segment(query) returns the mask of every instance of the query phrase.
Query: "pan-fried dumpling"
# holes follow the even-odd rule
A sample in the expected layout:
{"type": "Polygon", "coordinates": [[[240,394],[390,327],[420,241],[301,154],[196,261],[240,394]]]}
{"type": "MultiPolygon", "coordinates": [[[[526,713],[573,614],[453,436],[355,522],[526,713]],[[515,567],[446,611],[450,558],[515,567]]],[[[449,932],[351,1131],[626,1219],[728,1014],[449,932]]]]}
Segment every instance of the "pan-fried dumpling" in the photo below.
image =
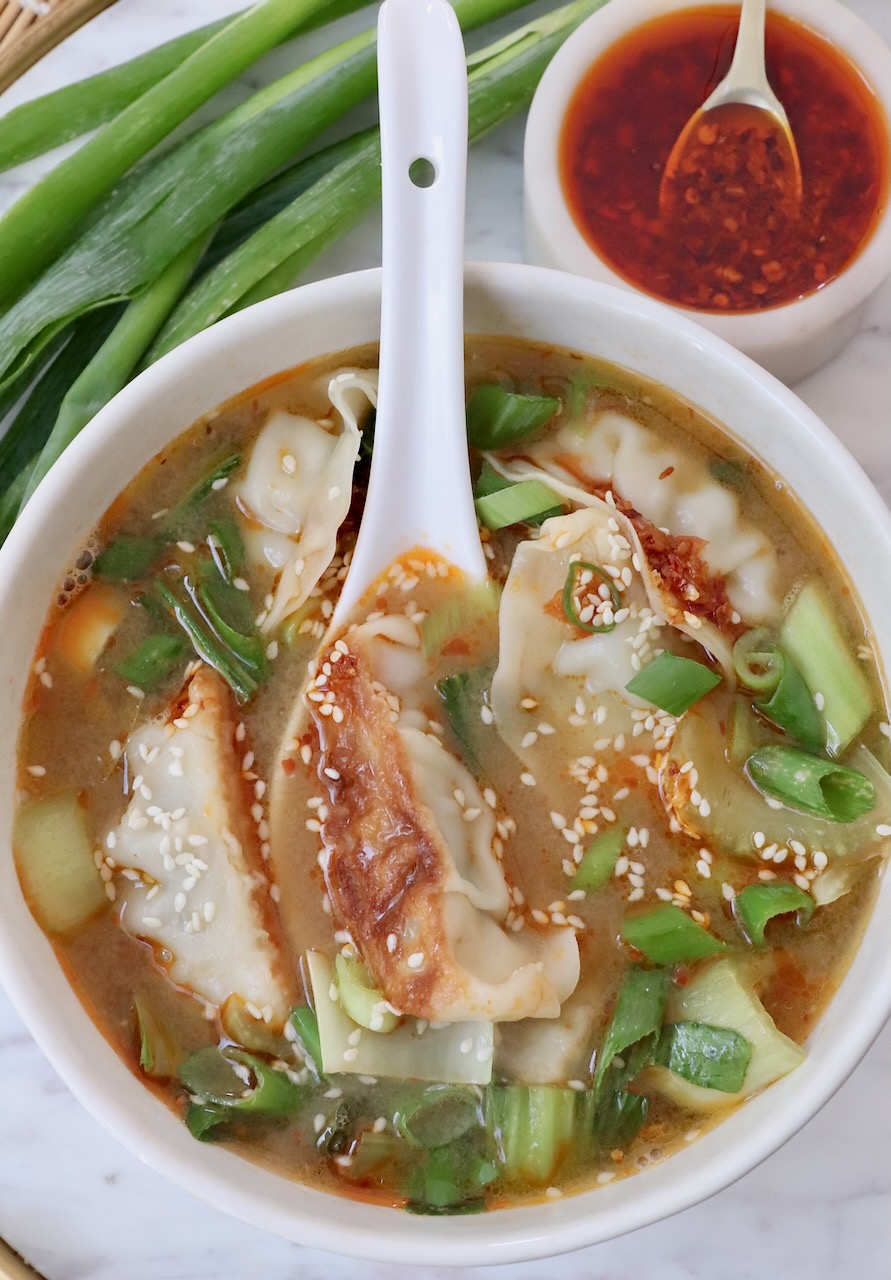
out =
{"type": "Polygon", "coordinates": [[[578,945],[572,928],[551,926],[510,929],[511,892],[503,869],[495,815],[469,772],[422,723],[420,707],[406,706],[380,676],[385,669],[397,675],[420,645],[416,629],[406,618],[387,618],[351,629],[324,653],[316,683],[306,693],[321,751],[318,776],[327,779],[330,801],[322,832],[324,869],[332,907],[386,998],[402,1012],[440,1022],[500,1020],[556,1016],[579,977],[578,945]]]}
{"type": "Polygon", "coordinates": [[[237,725],[231,693],[216,672],[202,665],[168,714],[144,724],[127,742],[126,755],[132,796],[120,822],[106,837],[107,858],[115,867],[121,925],[126,931],[153,944],[172,982],[218,1007],[235,994],[271,1023],[282,1024],[294,1003],[291,980],[279,942],[277,922],[259,852],[258,831],[250,813],[253,798],[249,783],[242,775],[241,751],[234,740],[237,725]]]}
{"type": "Polygon", "coordinates": [[[765,623],[778,615],[781,603],[776,591],[776,552],[770,540],[742,516],[737,496],[712,476],[704,462],[673,444],[667,445],[654,431],[626,415],[610,410],[573,422],[546,439],[524,447],[523,454],[547,471],[554,471],[568,479],[586,477],[593,482],[605,482],[657,527],[676,535],[694,536],[705,540],[702,556],[712,573],[725,577],[728,598],[747,624],[765,623]],[[571,464],[571,474],[561,462],[571,464]]]}
{"type": "Polygon", "coordinates": [[[376,371],[344,369],[332,377],[327,392],[336,412],[330,420],[319,421],[281,411],[273,413],[262,429],[252,450],[246,475],[237,492],[237,500],[249,524],[244,539],[249,557],[272,580],[274,599],[262,626],[269,632],[302,605],[334,557],[337,534],[351,503],[353,470],[361,442],[358,421],[364,403],[376,404],[376,371]]]}

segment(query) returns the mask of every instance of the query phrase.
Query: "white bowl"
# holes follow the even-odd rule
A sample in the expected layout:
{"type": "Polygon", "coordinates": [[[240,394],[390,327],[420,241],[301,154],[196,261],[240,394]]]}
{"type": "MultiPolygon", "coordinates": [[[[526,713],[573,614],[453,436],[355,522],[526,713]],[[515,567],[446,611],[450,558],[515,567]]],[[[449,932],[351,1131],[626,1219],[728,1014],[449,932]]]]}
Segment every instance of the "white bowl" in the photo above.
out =
{"type": "MultiPolygon", "coordinates": [[[[891,877],[886,877],[860,949],[840,989],[809,1039],[806,1063],[668,1161],[591,1192],[536,1206],[470,1217],[425,1218],[351,1201],[291,1182],[220,1148],[195,1142],[181,1122],[130,1073],[81,1006],[23,899],[10,852],[16,745],[13,714],[0,748],[0,979],[44,1052],[74,1093],[103,1124],[141,1158],[183,1187],[231,1214],[307,1246],[396,1263],[472,1265],[530,1259],[580,1248],[640,1227],[700,1201],[744,1174],[792,1135],[836,1090],[872,1043],[891,1009],[891,877]]],[[[732,348],[651,300],[556,272],[514,265],[481,265],[467,269],[466,330],[536,339],[594,354],[658,380],[720,421],[780,475],[795,478],[794,488],[848,566],[854,588],[867,602],[886,666],[891,667],[891,517],[870,483],[836,439],[793,394],[732,348]]],[[[3,618],[2,699],[7,708],[20,708],[35,644],[65,562],[112,499],[153,456],[200,415],[248,386],[312,357],[372,340],[379,334],[380,273],[366,272],[308,286],[248,309],[193,339],[141,375],[95,418],[46,478],[0,553],[0,614],[3,618]]]]}
{"type": "MultiPolygon", "coordinates": [[[[582,23],[555,55],[539,83],[530,109],[525,136],[524,177],[525,255],[530,262],[571,272],[635,291],[634,286],[613,271],[585,240],[567,206],[558,169],[558,141],[569,103],[590,66],[616,41],[646,21],[682,9],[714,5],[712,0],[614,0],[582,23]]],[[[672,311],[689,317],[740,349],[787,383],[798,381],[830,361],[854,335],[867,300],[891,271],[891,205],[887,201],[867,243],[841,274],[814,294],[761,312],[733,315],[715,314],[672,305],[672,311]]],[[[883,106],[886,121],[891,122],[891,51],[868,25],[837,0],[772,0],[770,8],[796,19],[828,39],[860,69],[883,106]]]]}

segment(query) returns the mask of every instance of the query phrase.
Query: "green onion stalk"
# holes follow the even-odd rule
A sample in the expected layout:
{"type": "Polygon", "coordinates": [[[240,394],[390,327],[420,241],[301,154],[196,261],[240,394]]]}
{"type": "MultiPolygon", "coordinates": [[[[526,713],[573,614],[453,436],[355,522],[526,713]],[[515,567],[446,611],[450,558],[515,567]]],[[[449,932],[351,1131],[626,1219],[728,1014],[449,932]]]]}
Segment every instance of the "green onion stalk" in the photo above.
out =
{"type": "MultiPolygon", "coordinates": [[[[137,167],[93,215],[85,234],[20,297],[0,320],[0,387],[27,366],[60,326],[103,303],[129,297],[158,276],[168,263],[324,130],[370,94],[376,85],[376,32],[370,29],[316,56],[187,139],[153,163],[137,167]]],[[[7,295],[12,296],[47,260],[42,229],[31,249],[21,243],[22,200],[0,222],[0,266],[17,253],[15,289],[7,283],[7,295]]],[[[58,178],[50,191],[42,181],[28,194],[36,226],[69,239],[72,221],[62,200],[66,185],[58,178]]],[[[465,29],[488,22],[519,6],[517,0],[456,0],[455,11],[465,29]]],[[[327,217],[313,225],[311,234],[280,255],[266,270],[254,273],[242,293],[330,225],[327,217]]],[[[232,41],[236,23],[214,36],[187,61],[215,56],[219,40],[232,41]]],[[[169,92],[170,75],[125,111],[125,116],[144,107],[146,98],[169,92]]],[[[110,185],[98,176],[85,185],[95,205],[110,185]]],[[[495,111],[488,105],[493,124],[528,101],[528,95],[495,111]]],[[[119,165],[114,156],[106,165],[100,154],[92,156],[96,168],[119,177],[119,165]]],[[[307,16],[321,0],[301,0],[301,11],[307,16]]],[[[76,222],[90,204],[78,196],[76,222]]],[[[605,0],[584,0],[586,12],[605,0]]],[[[118,119],[96,136],[98,141],[118,124],[118,119]]],[[[241,64],[232,57],[228,80],[241,64]]]]}
{"type": "MultiPolygon", "coordinates": [[[[336,226],[338,235],[360,219],[380,198],[380,141],[377,129],[356,137],[350,153],[322,179],[263,226],[194,287],[175,311],[148,356],[154,360],[236,308],[240,299],[288,262],[301,268],[311,255],[303,256],[314,242],[321,248],[328,243],[327,231],[336,226]]],[[[470,58],[468,132],[474,142],[509,117],[526,108],[549,61],[568,35],[607,0],[577,0],[527,25],[470,58]]],[[[463,16],[459,1],[455,9],[463,16]]]]}
{"type": "MultiPolygon", "coordinates": [[[[125,62],[22,104],[3,117],[0,133],[0,171],[14,167],[105,125],[171,73],[214,36],[244,15],[238,13],[185,33],[125,62]]],[[[328,0],[327,4],[301,24],[300,33],[308,32],[366,5],[367,0],[328,0]]]]}
{"type": "Polygon", "coordinates": [[[125,109],[75,153],[61,162],[21,197],[0,220],[0,304],[14,299],[35,275],[49,265],[71,240],[72,231],[126,172],[200,106],[276,44],[291,35],[323,7],[325,0],[264,0],[219,31],[125,109]]]}

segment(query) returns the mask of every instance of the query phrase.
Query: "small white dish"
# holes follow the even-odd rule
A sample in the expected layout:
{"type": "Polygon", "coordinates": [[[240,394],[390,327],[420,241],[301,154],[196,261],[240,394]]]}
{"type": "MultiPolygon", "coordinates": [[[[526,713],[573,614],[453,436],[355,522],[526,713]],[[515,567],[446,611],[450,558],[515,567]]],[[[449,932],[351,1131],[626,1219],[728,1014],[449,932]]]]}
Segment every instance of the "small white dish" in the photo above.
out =
{"type": "MultiPolygon", "coordinates": [[[[750,1170],[791,1137],[836,1091],[869,1048],[891,1012],[891,876],[884,877],[857,953],[837,992],[807,1040],[808,1057],[803,1065],[664,1162],[579,1195],[479,1215],[427,1218],[333,1195],[254,1165],[231,1150],[194,1141],[179,1118],[123,1063],[80,1002],[23,896],[10,850],[19,714],[38,637],[66,563],[112,500],[148,462],[200,416],[255,384],[315,357],[379,340],[380,271],[367,271],[308,285],[239,312],[183,344],[129,384],[81,433],[46,477],[0,551],[0,615],[4,619],[0,692],[11,715],[0,741],[0,980],[37,1042],[73,1093],[130,1150],[182,1188],[253,1225],[309,1247],[395,1264],[473,1266],[524,1261],[576,1250],[645,1226],[706,1199],[750,1170]]],[[[472,334],[500,334],[569,347],[620,364],[670,388],[720,422],[792,487],[848,570],[852,588],[865,603],[883,666],[891,671],[891,514],[867,478],[835,437],[796,396],[738,352],[651,299],[560,273],[511,263],[468,266],[465,277],[465,330],[472,334]]]]}
{"type": "MultiPolygon", "coordinates": [[[[567,205],[558,168],[558,142],[568,106],[589,68],[612,44],[643,23],[672,12],[712,4],[714,0],[612,0],[575,30],[551,61],[537,89],[528,117],[524,154],[524,211],[527,260],[642,293],[610,268],[583,237],[567,205]]],[[[729,315],[693,310],[663,302],[734,345],[788,384],[804,378],[834,357],[855,334],[865,303],[891,271],[891,201],[887,200],[868,241],[841,274],[818,291],[803,298],[759,312],[729,315]]],[[[805,24],[831,42],[859,68],[882,105],[886,120],[891,123],[891,51],[868,25],[837,0],[772,0],[772,8],[805,24]]]]}

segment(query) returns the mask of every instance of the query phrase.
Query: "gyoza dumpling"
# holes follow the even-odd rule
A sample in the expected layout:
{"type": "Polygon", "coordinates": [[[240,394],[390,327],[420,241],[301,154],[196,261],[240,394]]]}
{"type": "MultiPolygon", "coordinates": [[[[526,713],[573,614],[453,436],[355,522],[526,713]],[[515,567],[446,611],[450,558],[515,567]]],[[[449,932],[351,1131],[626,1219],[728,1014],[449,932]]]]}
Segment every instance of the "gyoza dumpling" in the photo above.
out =
{"type": "Polygon", "coordinates": [[[579,980],[578,948],[573,929],[553,926],[506,929],[512,896],[502,867],[494,814],[468,770],[432,734],[417,707],[405,706],[382,677],[395,668],[420,656],[418,630],[405,618],[389,618],[352,629],[324,651],[316,683],[306,693],[321,752],[319,776],[327,781],[330,799],[322,831],[324,871],[334,914],[345,928],[386,999],[402,1012],[440,1022],[554,1017],[579,980]]]}
{"type": "MultiPolygon", "coordinates": [[[[666,648],[696,656],[688,642],[654,608],[642,576],[630,526],[610,505],[597,501],[569,515],[545,521],[538,538],[518,544],[501,598],[499,614],[499,660],[491,686],[491,703],[499,735],[520,758],[534,766],[556,726],[580,756],[593,753],[595,741],[633,732],[636,712],[653,707],[626,691],[625,686],[658,651],[666,648]],[[560,604],[569,569],[574,562],[597,566],[610,573],[621,602],[612,608],[613,630],[589,634],[570,624],[560,604]]],[[[583,591],[597,594],[602,581],[595,573],[583,591]]],[[[658,724],[670,733],[674,721],[663,713],[657,713],[658,724]]]]}
{"type": "Polygon", "coordinates": [[[273,413],[261,431],[250,456],[247,473],[237,492],[237,501],[249,522],[244,542],[253,564],[269,574],[274,585],[274,600],[262,625],[264,630],[270,631],[302,605],[334,556],[337,534],[351,503],[353,471],[360,443],[358,420],[363,404],[376,402],[377,371],[345,369],[332,377],[327,392],[336,412],[331,420],[318,421],[281,411],[273,413]]]}
{"type": "Polygon", "coordinates": [[[580,478],[607,484],[657,528],[676,536],[703,538],[702,557],[711,572],[726,579],[726,593],[733,606],[748,625],[769,621],[778,615],[781,602],[776,593],[776,552],[770,540],[743,517],[736,495],[712,476],[704,462],[673,444],[668,446],[656,433],[630,417],[609,409],[572,422],[547,438],[524,447],[522,454],[547,471],[579,484],[580,478]]]}
{"type": "Polygon", "coordinates": [[[250,812],[254,800],[250,782],[243,777],[241,748],[236,741],[237,722],[230,690],[213,669],[203,666],[191,677],[185,694],[167,714],[145,724],[127,742],[126,755],[132,795],[121,821],[106,837],[107,856],[117,870],[116,883],[122,928],[153,944],[172,981],[218,1007],[235,994],[273,1024],[283,1024],[294,1002],[291,976],[282,949],[276,917],[262,863],[257,825],[250,812]]]}

